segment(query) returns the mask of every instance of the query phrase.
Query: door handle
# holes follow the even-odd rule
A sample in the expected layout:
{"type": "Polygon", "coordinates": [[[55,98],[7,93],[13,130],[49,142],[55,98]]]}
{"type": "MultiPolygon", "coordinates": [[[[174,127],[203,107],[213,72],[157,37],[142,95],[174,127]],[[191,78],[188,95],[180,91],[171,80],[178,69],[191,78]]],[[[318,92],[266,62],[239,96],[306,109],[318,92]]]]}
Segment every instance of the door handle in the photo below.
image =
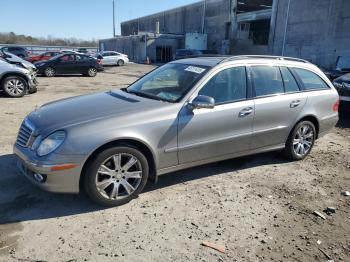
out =
{"type": "Polygon", "coordinates": [[[299,100],[294,100],[296,101],[292,101],[290,104],[290,108],[294,108],[300,105],[301,101],[299,100]]]}
{"type": "Polygon", "coordinates": [[[253,108],[250,107],[242,109],[239,113],[239,117],[244,117],[249,115],[253,112],[253,108]]]}

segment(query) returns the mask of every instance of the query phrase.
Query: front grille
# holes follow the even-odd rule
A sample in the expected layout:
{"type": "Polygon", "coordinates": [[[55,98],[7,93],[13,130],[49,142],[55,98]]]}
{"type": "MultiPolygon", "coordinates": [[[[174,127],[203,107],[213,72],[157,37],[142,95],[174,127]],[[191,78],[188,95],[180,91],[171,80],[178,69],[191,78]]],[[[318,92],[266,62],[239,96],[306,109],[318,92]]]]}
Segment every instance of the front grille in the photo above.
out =
{"type": "Polygon", "coordinates": [[[21,126],[17,137],[16,144],[23,147],[28,147],[34,130],[26,120],[24,120],[21,126]]]}

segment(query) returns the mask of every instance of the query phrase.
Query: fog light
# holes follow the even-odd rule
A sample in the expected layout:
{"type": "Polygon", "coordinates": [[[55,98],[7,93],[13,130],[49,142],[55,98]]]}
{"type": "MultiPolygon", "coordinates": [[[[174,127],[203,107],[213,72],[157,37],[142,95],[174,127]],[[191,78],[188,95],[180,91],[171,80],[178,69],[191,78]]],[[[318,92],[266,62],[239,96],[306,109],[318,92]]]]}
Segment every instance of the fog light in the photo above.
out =
{"type": "Polygon", "coordinates": [[[33,176],[36,181],[40,183],[44,183],[46,180],[46,176],[38,173],[34,173],[33,176]]]}

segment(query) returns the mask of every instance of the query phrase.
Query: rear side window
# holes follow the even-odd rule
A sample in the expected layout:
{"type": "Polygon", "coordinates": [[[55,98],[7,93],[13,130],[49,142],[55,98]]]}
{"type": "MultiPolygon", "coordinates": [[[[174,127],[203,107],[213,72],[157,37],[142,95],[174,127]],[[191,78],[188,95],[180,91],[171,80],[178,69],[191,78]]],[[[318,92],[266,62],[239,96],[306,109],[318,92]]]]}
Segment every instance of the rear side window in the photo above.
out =
{"type": "Polygon", "coordinates": [[[280,71],[278,67],[268,66],[252,66],[251,69],[252,74],[252,78],[254,85],[255,90],[255,94],[257,97],[277,94],[284,93],[284,90],[283,83],[280,71]]]}
{"type": "Polygon", "coordinates": [[[293,69],[297,74],[302,82],[305,89],[307,90],[324,89],[329,87],[327,85],[319,76],[312,72],[304,69],[294,68],[293,69]]]}
{"type": "Polygon", "coordinates": [[[296,92],[300,91],[299,87],[294,77],[291,72],[290,72],[288,68],[284,67],[279,68],[281,69],[282,76],[285,89],[285,92],[288,93],[292,92],[296,92]]]}

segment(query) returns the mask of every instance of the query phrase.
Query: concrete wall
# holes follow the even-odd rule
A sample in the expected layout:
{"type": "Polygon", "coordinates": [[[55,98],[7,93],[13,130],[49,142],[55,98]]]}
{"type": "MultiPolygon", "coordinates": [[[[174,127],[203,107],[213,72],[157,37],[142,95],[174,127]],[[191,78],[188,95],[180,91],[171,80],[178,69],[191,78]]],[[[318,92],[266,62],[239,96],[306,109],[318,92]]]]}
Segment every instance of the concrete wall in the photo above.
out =
{"type": "MultiPolygon", "coordinates": [[[[286,39],[284,47],[284,55],[304,58],[324,67],[331,67],[336,63],[336,58],[340,55],[350,55],[350,0],[291,0],[290,5],[290,12],[287,27],[286,39]]],[[[270,41],[270,52],[275,55],[283,55],[283,43],[287,14],[288,0],[279,0],[278,5],[276,18],[274,31],[274,37],[270,41]]]]}
{"type": "MultiPolygon", "coordinates": [[[[202,32],[202,20],[204,8],[204,1],[202,1],[197,3],[169,10],[163,12],[133,20],[127,21],[121,24],[121,31],[123,36],[133,35],[139,32],[155,32],[156,26],[156,22],[159,21],[160,25],[160,34],[180,34],[202,32]]],[[[208,35],[208,49],[221,51],[222,47],[222,40],[225,40],[226,33],[225,26],[230,20],[231,0],[207,0],[207,6],[205,14],[205,31],[208,35]]]]}
{"type": "Polygon", "coordinates": [[[123,53],[128,55],[130,60],[141,63],[145,61],[147,56],[146,51],[146,43],[145,38],[144,38],[140,36],[133,36],[131,37],[119,37],[108,39],[100,40],[99,43],[99,48],[102,52],[102,48],[105,51],[115,51],[123,53]]]}

